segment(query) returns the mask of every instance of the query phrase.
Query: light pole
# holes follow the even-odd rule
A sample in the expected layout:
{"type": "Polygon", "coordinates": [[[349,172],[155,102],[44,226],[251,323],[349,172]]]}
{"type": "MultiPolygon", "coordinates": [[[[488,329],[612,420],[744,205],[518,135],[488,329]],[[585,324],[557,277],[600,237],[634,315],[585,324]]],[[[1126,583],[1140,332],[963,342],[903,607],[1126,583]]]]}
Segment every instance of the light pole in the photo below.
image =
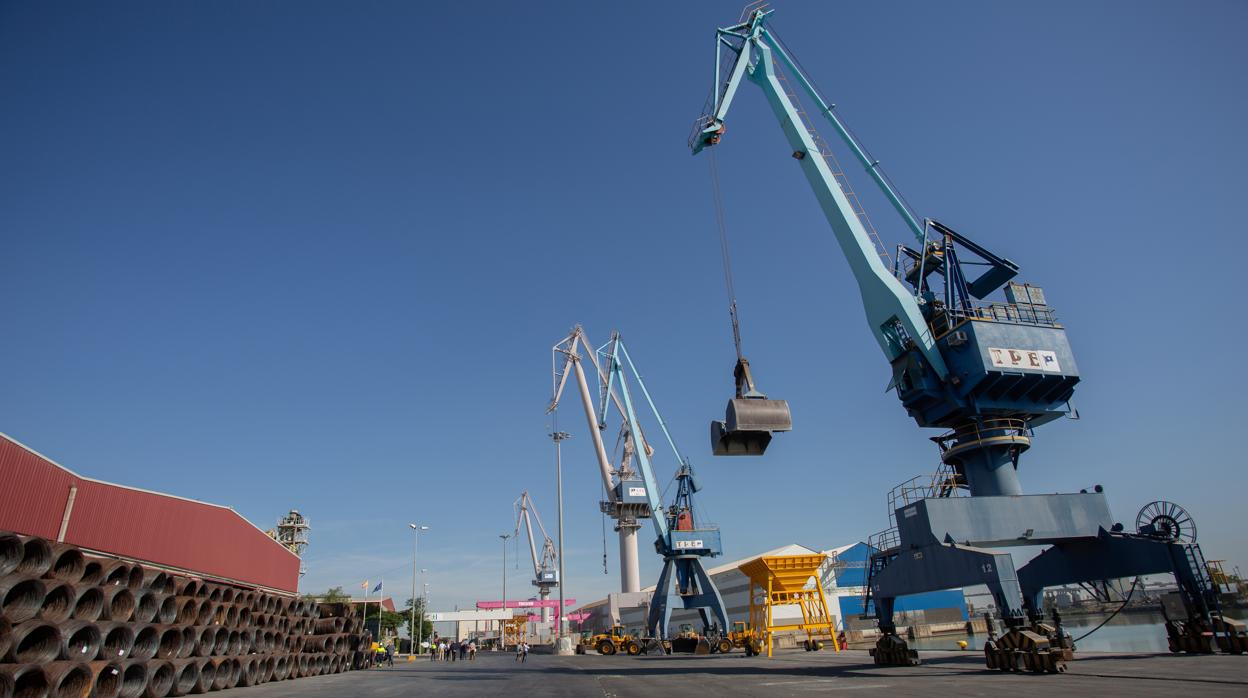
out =
{"type": "Polygon", "coordinates": [[[418,648],[415,642],[415,637],[413,632],[415,629],[416,607],[416,587],[417,565],[417,552],[420,532],[429,530],[428,526],[409,523],[409,527],[414,531],[413,556],[413,567],[411,597],[412,608],[411,611],[411,625],[409,625],[409,642],[413,643],[409,650],[409,655],[414,655],[418,653],[418,648]]]}
{"type": "MultiPolygon", "coordinates": [[[[510,534],[501,534],[498,536],[502,539],[503,545],[502,591],[502,608],[505,613],[506,610],[506,544],[508,539],[512,537],[510,534]]],[[[500,622],[499,639],[500,648],[505,651],[505,621],[500,622]]]]}
{"type": "MultiPolygon", "coordinates": [[[[423,626],[425,613],[427,608],[428,582],[423,582],[423,591],[421,603],[421,610],[420,619],[418,627],[418,647],[421,642],[423,642],[423,626]]],[[[420,571],[423,579],[428,570],[423,567],[420,571]]]]}
{"type": "Polygon", "coordinates": [[[561,460],[561,442],[571,437],[569,433],[557,430],[557,416],[556,419],[556,430],[550,435],[556,446],[558,528],[559,605],[557,611],[557,623],[555,635],[556,647],[558,652],[559,642],[563,635],[564,619],[564,589],[566,581],[564,574],[564,557],[563,542],[564,538],[561,460]]]}

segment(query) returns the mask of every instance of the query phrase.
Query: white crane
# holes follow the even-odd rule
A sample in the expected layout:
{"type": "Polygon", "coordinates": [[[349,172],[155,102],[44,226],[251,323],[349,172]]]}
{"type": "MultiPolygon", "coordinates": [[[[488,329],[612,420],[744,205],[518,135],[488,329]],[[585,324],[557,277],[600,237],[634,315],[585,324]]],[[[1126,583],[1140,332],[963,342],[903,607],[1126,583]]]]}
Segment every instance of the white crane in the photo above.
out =
{"type": "MultiPolygon", "coordinates": [[[[540,600],[547,601],[552,589],[559,585],[557,558],[553,541],[547,533],[532,501],[526,489],[513,504],[516,515],[515,536],[519,535],[522,522],[527,533],[534,571],[533,585],[538,587],[540,600]],[[532,523],[535,519],[542,536],[542,552],[539,559],[532,523]]],[[[543,606],[541,610],[542,621],[548,624],[551,620],[551,609],[543,606]]]]}
{"type": "Polygon", "coordinates": [[[569,373],[574,374],[608,500],[600,502],[601,510],[616,521],[615,530],[619,533],[621,592],[640,592],[640,580],[637,535],[640,519],[652,517],[646,485],[642,478],[631,466],[635,441],[646,443],[639,427],[635,438],[630,430],[623,431],[624,448],[619,467],[613,466],[602,439],[603,424],[598,416],[602,411],[592,395],[581,361],[587,357],[596,369],[601,400],[614,402],[622,415],[625,411],[616,392],[605,390],[608,382],[602,368],[598,362],[595,349],[589,342],[582,327],[578,325],[562,340],[553,347],[553,396],[547,412],[552,412],[558,407],[569,373]]]}

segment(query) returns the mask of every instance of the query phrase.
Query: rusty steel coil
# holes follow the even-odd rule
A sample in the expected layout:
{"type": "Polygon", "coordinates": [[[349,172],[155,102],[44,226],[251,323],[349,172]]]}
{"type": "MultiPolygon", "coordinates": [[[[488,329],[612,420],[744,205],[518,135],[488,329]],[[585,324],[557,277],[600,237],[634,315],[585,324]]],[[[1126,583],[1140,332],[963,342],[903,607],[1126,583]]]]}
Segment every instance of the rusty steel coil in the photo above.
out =
{"type": "Polygon", "coordinates": [[[27,577],[38,578],[45,574],[51,566],[53,561],[53,553],[51,545],[44,539],[37,537],[20,536],[23,548],[23,555],[22,560],[12,574],[27,577]]]}
{"type": "Polygon", "coordinates": [[[127,623],[105,622],[97,624],[101,634],[101,643],[98,655],[99,660],[121,660],[129,658],[136,639],[135,632],[127,623]]]}
{"type": "Polygon", "coordinates": [[[103,574],[105,565],[107,561],[103,559],[89,556],[86,556],[82,575],[78,583],[81,585],[90,587],[100,585],[103,581],[103,574]]]}
{"type": "Polygon", "coordinates": [[[173,624],[177,622],[179,614],[178,600],[175,596],[169,595],[161,596],[160,605],[156,615],[156,622],[163,624],[173,624]]]}
{"type": "Polygon", "coordinates": [[[133,659],[140,660],[150,660],[155,657],[159,649],[161,637],[161,632],[154,626],[148,625],[146,626],[138,626],[134,633],[134,639],[129,656],[133,659]]]}
{"type": "Polygon", "coordinates": [[[158,632],[158,641],[157,650],[154,658],[168,660],[176,658],[181,650],[183,640],[182,627],[173,625],[162,625],[154,624],[149,626],[158,632]]]}
{"type": "Polygon", "coordinates": [[[211,624],[215,615],[216,603],[206,599],[200,602],[197,612],[195,625],[207,625],[211,624]]]}
{"type": "Polygon", "coordinates": [[[71,615],[73,619],[79,620],[94,621],[98,620],[103,611],[104,601],[104,591],[98,587],[79,584],[77,588],[77,595],[71,615]]]}
{"type": "Polygon", "coordinates": [[[14,575],[0,580],[0,616],[14,624],[29,620],[35,617],[41,609],[46,592],[46,587],[43,581],[14,575]]]}
{"type": "Polygon", "coordinates": [[[146,696],[163,697],[169,695],[175,683],[175,671],[172,662],[165,660],[155,660],[149,662],[146,688],[144,694],[146,696]]]}
{"type": "Polygon", "coordinates": [[[52,563],[44,575],[50,578],[77,585],[82,579],[85,569],[86,561],[85,557],[77,547],[60,543],[52,544],[52,563]]]}
{"type": "Polygon", "coordinates": [[[131,566],[123,561],[119,560],[111,560],[106,562],[102,565],[100,586],[108,587],[115,586],[128,587],[131,570],[131,566]]]}
{"type": "Polygon", "coordinates": [[[123,668],[119,698],[140,698],[146,691],[149,673],[149,663],[145,660],[129,660],[121,663],[123,668]]]}
{"type": "Polygon", "coordinates": [[[24,555],[24,548],[21,538],[15,534],[7,532],[0,532],[0,578],[12,573],[21,565],[24,555]]]}
{"type": "Polygon", "coordinates": [[[202,694],[212,691],[216,676],[216,665],[212,660],[200,658],[195,660],[198,672],[198,677],[195,685],[190,692],[196,694],[202,694]]]}
{"type": "Polygon", "coordinates": [[[68,620],[74,609],[78,593],[76,588],[71,584],[49,580],[43,602],[36,617],[51,623],[61,623],[68,620]]]}
{"type": "Polygon", "coordinates": [[[100,650],[102,643],[102,636],[99,628],[94,623],[87,621],[70,621],[59,626],[62,638],[62,642],[59,655],[60,659],[69,661],[88,662],[95,660],[100,650]]]}
{"type": "Polygon", "coordinates": [[[61,651],[62,637],[59,629],[54,625],[39,621],[29,621],[12,627],[10,648],[3,661],[14,663],[23,663],[40,664],[56,660],[61,651]]]}
{"type": "Polygon", "coordinates": [[[172,661],[174,672],[174,684],[169,692],[169,696],[180,696],[189,694],[199,682],[199,665],[196,659],[178,659],[172,661]]]}
{"type": "Polygon", "coordinates": [[[17,664],[10,667],[14,687],[12,692],[16,696],[47,696],[49,691],[48,679],[40,664],[17,664]]]}
{"type": "Polygon", "coordinates": [[[153,623],[160,608],[161,600],[153,593],[148,591],[138,593],[132,618],[132,622],[146,624],[153,623]]]}
{"type": "Polygon", "coordinates": [[[85,697],[90,693],[93,681],[93,675],[90,667],[86,662],[70,661],[59,661],[45,664],[41,667],[44,673],[49,694],[53,696],[74,696],[85,697]]]}
{"type": "Polygon", "coordinates": [[[178,628],[181,634],[181,643],[176,656],[179,660],[190,657],[194,655],[194,651],[197,644],[198,638],[197,634],[193,626],[172,626],[170,627],[178,628]]]}
{"type": "Polygon", "coordinates": [[[87,663],[92,673],[91,690],[90,694],[91,698],[116,698],[120,697],[124,676],[124,667],[121,661],[97,661],[87,663]]]}
{"type": "Polygon", "coordinates": [[[110,620],[116,622],[128,622],[134,614],[136,602],[133,593],[125,586],[115,584],[104,587],[103,594],[103,604],[100,615],[101,620],[110,620]]]}

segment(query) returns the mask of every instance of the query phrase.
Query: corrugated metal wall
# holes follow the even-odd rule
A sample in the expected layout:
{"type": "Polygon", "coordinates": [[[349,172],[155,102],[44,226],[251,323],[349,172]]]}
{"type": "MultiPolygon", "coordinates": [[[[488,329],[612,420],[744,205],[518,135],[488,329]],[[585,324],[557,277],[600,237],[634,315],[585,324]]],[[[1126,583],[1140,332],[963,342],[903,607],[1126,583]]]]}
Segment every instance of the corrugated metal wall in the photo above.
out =
{"type": "Polygon", "coordinates": [[[63,541],[98,551],[208,576],[291,592],[297,591],[300,559],[229,508],[82,478],[0,433],[0,529],[57,539],[72,486],[77,490],[63,541]]]}

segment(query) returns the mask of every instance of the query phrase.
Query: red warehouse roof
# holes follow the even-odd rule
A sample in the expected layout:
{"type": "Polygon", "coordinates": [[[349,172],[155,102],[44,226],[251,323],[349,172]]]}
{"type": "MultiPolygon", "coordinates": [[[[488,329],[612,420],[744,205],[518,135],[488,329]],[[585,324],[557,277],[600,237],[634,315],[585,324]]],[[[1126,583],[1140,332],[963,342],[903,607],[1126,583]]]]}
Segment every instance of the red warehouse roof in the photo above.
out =
{"type": "Polygon", "coordinates": [[[297,591],[300,559],[232,509],[223,506],[84,478],[7,436],[0,433],[0,529],[73,544],[86,549],[223,580],[293,593],[297,591]]]}

